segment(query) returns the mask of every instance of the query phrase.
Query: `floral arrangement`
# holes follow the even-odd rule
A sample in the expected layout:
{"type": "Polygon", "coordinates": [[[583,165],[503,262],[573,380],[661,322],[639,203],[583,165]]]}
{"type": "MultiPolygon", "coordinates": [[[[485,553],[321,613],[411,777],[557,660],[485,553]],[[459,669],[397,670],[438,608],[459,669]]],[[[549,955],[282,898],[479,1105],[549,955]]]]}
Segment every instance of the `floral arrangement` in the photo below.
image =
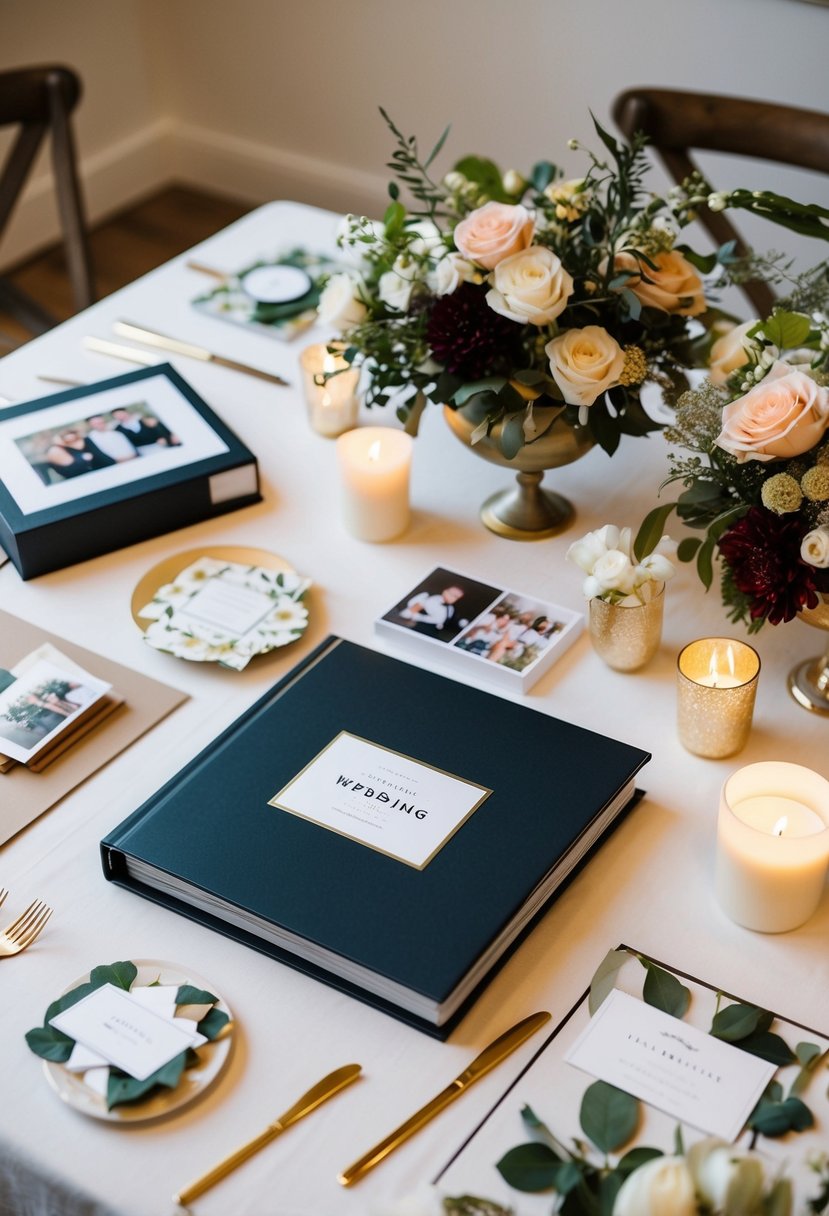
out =
{"type": "Polygon", "coordinates": [[[670,558],[676,552],[676,547],[669,537],[641,531],[634,540],[630,527],[619,528],[614,525],[606,525],[599,529],[588,533],[569,547],[566,556],[586,573],[583,589],[586,599],[599,598],[609,603],[630,606],[647,603],[660,587],[674,575],[675,568],[670,558]]]}
{"type": "Polygon", "coordinates": [[[679,397],[675,423],[665,432],[667,439],[693,455],[672,454],[669,482],[681,482],[685,487],[676,504],[657,509],[657,514],[673,508],[690,527],[702,530],[705,538],[688,537],[678,546],[680,560],[694,561],[706,588],[714,581],[714,557],[720,558],[722,595],[731,620],[745,622],[752,633],[768,621],[773,625],[793,619],[800,610],[817,607],[820,595],[829,593],[829,323],[823,310],[829,302],[829,267],[825,263],[810,272],[792,300],[810,305],[809,311],[781,305],[768,319],[749,321],[722,337],[712,348],[711,376],[702,386],[679,397]]]}
{"type": "Polygon", "coordinates": [[[730,246],[703,257],[678,237],[701,207],[744,207],[803,231],[821,226],[811,210],[774,195],[744,191],[712,195],[702,179],[694,177],[662,198],[646,191],[644,137],[625,145],[594,123],[605,151],[601,157],[571,140],[569,147],[587,153],[585,176],[564,181],[562,170],[547,160],[537,163],[526,177],[513,170],[504,174],[488,159],[468,155],[438,182],[429,173],[449,130],[423,160],[414,137],[405,137],[381,110],[397,142],[389,166],[397,178],[389,186],[391,201],[382,222],[346,215],[338,242],[355,265],[331,276],[320,300],[319,319],[342,333],[349,363],[367,368],[369,405],[396,404],[399,417],[413,433],[426,399],[462,410],[476,425],[472,442],[488,436],[498,422],[501,453],[509,460],[562,419],[567,426],[588,428],[591,438],[612,455],[623,434],[642,435],[659,428],[641,405],[641,389],[654,381],[671,402],[686,384],[684,369],[696,363],[705,344],[695,340],[723,315],[709,308],[701,276],[734,261],[730,246]],[[411,210],[400,201],[401,185],[414,196],[411,210]]]}

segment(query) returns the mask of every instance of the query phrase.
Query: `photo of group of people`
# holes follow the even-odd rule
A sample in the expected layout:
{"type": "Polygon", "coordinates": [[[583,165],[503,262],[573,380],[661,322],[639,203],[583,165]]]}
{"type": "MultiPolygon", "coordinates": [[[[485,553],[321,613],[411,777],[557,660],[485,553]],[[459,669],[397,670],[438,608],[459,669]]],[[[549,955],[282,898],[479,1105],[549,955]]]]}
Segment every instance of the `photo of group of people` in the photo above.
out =
{"type": "Polygon", "coordinates": [[[58,662],[33,656],[31,664],[25,660],[12,671],[0,668],[0,755],[25,763],[36,755],[106,693],[110,686],[87,673],[81,674],[78,668],[70,670],[58,662]]]}
{"type": "Polygon", "coordinates": [[[16,439],[17,447],[45,486],[51,486],[122,463],[148,457],[167,449],[182,446],[182,441],[147,404],[142,402],[87,416],[59,427],[50,427],[16,439]]]}
{"type": "Polygon", "coordinates": [[[567,628],[569,621],[562,618],[562,612],[545,603],[517,593],[478,582],[439,567],[382,617],[385,622],[433,639],[484,661],[522,672],[538,661],[557,636],[567,628]]]}

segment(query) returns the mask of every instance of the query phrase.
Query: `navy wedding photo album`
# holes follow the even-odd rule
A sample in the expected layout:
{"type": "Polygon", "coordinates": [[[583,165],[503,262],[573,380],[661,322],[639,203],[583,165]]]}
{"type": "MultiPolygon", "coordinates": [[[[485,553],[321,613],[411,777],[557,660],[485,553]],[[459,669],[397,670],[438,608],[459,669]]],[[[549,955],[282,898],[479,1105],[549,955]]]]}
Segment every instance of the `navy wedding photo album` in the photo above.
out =
{"type": "Polygon", "coordinates": [[[374,1005],[437,1037],[445,1038],[536,918],[635,799],[635,777],[649,753],[336,637],[330,637],[101,842],[105,877],[374,1005]]]}

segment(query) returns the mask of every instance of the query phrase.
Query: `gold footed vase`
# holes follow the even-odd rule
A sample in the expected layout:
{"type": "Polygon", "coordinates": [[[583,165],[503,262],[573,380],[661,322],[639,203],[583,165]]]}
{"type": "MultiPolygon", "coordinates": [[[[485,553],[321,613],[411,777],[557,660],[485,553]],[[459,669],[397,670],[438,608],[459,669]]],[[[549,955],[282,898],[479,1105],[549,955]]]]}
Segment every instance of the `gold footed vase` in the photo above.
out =
{"type": "Polygon", "coordinates": [[[556,492],[542,488],[544,471],[569,464],[581,458],[592,448],[594,442],[586,427],[575,429],[556,416],[557,410],[544,407],[535,410],[535,419],[541,431],[555,418],[548,430],[539,438],[524,446],[512,460],[507,459],[500,449],[501,423],[497,424],[489,435],[473,445],[471,439],[476,423],[467,418],[461,410],[444,407],[444,417],[451,430],[467,448],[490,462],[516,471],[516,486],[499,491],[486,500],[480,511],[482,521],[489,530],[505,538],[526,541],[543,539],[555,535],[568,527],[575,517],[574,507],[566,498],[556,492]]]}
{"type": "MultiPolygon", "coordinates": [[[[829,644],[823,655],[800,663],[790,673],[788,679],[789,690],[794,699],[803,707],[813,712],[829,716],[829,644]]],[[[805,622],[823,630],[829,630],[829,596],[823,594],[820,605],[813,609],[803,608],[798,616],[805,622]]]]}

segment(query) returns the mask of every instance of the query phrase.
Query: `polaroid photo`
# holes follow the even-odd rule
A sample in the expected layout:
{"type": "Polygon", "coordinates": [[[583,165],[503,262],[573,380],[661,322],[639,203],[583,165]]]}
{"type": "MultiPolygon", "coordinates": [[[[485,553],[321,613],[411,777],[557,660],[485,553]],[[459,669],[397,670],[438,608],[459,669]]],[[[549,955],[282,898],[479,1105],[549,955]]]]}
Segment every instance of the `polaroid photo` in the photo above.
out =
{"type": "Polygon", "coordinates": [[[66,733],[74,729],[80,720],[94,713],[111,688],[110,684],[98,679],[68,660],[52,647],[44,647],[27,656],[12,670],[0,669],[0,755],[27,765],[66,733]]]}
{"type": "Polygon", "coordinates": [[[582,614],[526,594],[482,582],[438,566],[375,622],[376,633],[408,646],[443,653],[446,661],[488,682],[527,691],[577,637],[583,625],[582,614]]]}

